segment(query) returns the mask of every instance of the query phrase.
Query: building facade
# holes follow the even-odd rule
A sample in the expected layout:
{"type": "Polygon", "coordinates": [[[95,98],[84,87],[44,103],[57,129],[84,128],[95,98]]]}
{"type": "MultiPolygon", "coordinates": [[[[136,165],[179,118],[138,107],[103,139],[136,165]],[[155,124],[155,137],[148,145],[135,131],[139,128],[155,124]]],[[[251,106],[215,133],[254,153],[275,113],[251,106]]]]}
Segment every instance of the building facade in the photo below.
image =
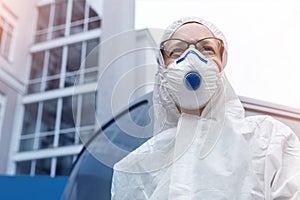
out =
{"type": "Polygon", "coordinates": [[[29,48],[32,42],[32,38],[34,31],[34,21],[33,23],[34,15],[32,9],[35,5],[35,0],[22,1],[22,2],[15,0],[0,0],[0,155],[1,159],[0,166],[0,173],[8,173],[8,163],[10,162],[11,146],[12,148],[11,142],[17,135],[17,129],[16,125],[17,121],[16,116],[20,116],[21,105],[20,103],[25,92],[26,73],[28,68],[28,56],[29,48]]]}
{"type": "MultiPolygon", "coordinates": [[[[1,25],[1,58],[8,62],[7,67],[12,67],[11,62],[15,59],[23,70],[12,72],[12,77],[19,76],[14,79],[18,88],[14,92],[10,92],[11,97],[6,94],[1,94],[0,99],[1,126],[2,142],[6,142],[5,150],[7,161],[2,167],[2,173],[30,175],[47,175],[51,176],[68,175],[73,161],[83,147],[75,129],[93,133],[95,120],[93,115],[84,116],[85,105],[91,104],[95,95],[94,85],[97,81],[98,71],[98,53],[90,56],[88,62],[83,62],[96,47],[100,41],[102,19],[98,15],[89,5],[86,1],[78,0],[32,1],[24,1],[23,11],[14,10],[18,5],[5,1],[1,3],[3,10],[10,8],[14,14],[9,19],[15,17],[15,22],[6,20],[7,16],[0,15],[1,25]],[[14,119],[10,129],[3,127],[6,118],[10,113],[10,119],[14,119]],[[20,30],[22,24],[29,24],[22,21],[26,15],[32,15],[27,19],[31,26],[20,30]],[[14,53],[19,54],[23,48],[23,58],[13,58],[14,53]],[[28,40],[26,48],[17,46],[23,43],[28,40]],[[23,37],[23,41],[14,41],[19,37],[23,37]],[[3,138],[6,136],[11,134],[10,138],[3,138]],[[25,39],[24,34],[29,34],[25,39]]],[[[1,87],[1,93],[6,89],[1,87]]],[[[0,66],[5,70],[6,66],[0,66]]],[[[12,83],[8,84],[11,88],[12,83]]]]}
{"type": "MultiPolygon", "coordinates": [[[[134,0],[123,2],[117,0],[105,1],[103,11],[99,16],[99,7],[95,9],[94,5],[101,5],[90,0],[28,0],[24,1],[10,0],[0,0],[0,94],[0,158],[6,162],[0,162],[0,174],[61,176],[69,175],[72,164],[84,145],[78,133],[83,137],[90,137],[99,125],[96,121],[97,109],[91,106],[95,104],[96,94],[99,87],[99,74],[103,72],[100,56],[107,58],[112,52],[123,45],[114,42],[108,49],[101,49],[106,54],[100,54],[99,50],[100,39],[105,40],[123,31],[134,28],[134,0]],[[121,7],[114,8],[117,2],[121,7]],[[114,9],[115,13],[110,12],[114,9]]],[[[133,33],[129,33],[131,49],[144,47],[149,40],[153,47],[149,30],[141,30],[133,33]]],[[[145,52],[139,51],[131,55],[131,66],[126,58],[117,62],[116,67],[124,65],[123,72],[129,71],[133,65],[143,64],[147,57],[145,52]]],[[[151,79],[156,69],[154,68],[144,72],[134,72],[126,83],[133,89],[136,84],[147,79],[151,79]]],[[[111,71],[121,76],[112,78],[108,74],[104,89],[111,92],[110,86],[123,75],[117,68],[111,71]]],[[[109,104],[111,100],[102,95],[101,99],[109,104]]],[[[107,106],[103,105],[100,112],[104,113],[107,106]]]]}

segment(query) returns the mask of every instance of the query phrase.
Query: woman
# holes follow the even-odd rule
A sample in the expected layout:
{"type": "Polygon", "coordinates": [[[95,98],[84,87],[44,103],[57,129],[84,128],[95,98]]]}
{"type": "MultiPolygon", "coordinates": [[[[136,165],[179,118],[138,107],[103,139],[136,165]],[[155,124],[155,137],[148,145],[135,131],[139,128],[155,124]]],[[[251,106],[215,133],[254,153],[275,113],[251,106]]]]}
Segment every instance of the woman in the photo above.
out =
{"type": "Polygon", "coordinates": [[[159,64],[154,91],[155,125],[155,136],[114,166],[114,174],[112,186],[112,199],[243,199],[300,199],[300,148],[298,139],[291,129],[278,121],[268,116],[245,117],[243,106],[231,87],[223,70],[226,64],[227,56],[227,45],[224,35],[213,24],[198,18],[191,17],[180,19],[167,28],[160,44],[160,51],[158,56],[159,64]]]}

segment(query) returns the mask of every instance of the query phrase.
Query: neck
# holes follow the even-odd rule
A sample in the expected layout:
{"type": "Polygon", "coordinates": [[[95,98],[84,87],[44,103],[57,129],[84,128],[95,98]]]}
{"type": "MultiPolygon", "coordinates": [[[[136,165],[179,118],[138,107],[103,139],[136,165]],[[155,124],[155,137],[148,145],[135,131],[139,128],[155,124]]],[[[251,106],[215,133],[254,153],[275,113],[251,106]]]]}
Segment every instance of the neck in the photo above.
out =
{"type": "Polygon", "coordinates": [[[205,107],[193,110],[185,109],[178,106],[177,107],[180,113],[184,113],[194,115],[201,116],[202,112],[204,108],[205,107]]]}

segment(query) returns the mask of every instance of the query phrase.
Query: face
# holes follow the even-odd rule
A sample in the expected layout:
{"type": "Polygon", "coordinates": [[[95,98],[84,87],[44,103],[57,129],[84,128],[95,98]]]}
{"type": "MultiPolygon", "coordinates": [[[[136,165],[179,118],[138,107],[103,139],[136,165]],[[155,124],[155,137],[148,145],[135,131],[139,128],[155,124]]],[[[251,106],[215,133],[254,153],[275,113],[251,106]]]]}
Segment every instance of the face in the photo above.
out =
{"type": "MultiPolygon", "coordinates": [[[[187,23],[178,28],[174,33],[171,38],[174,39],[180,39],[191,43],[196,42],[202,39],[209,37],[214,37],[214,36],[210,30],[203,25],[198,23],[187,23]]],[[[216,55],[210,57],[217,65],[220,71],[224,70],[223,69],[222,62],[222,57],[221,52],[216,52],[216,55]]],[[[164,57],[165,65],[168,66],[174,59],[168,57],[164,55],[164,57]]]]}

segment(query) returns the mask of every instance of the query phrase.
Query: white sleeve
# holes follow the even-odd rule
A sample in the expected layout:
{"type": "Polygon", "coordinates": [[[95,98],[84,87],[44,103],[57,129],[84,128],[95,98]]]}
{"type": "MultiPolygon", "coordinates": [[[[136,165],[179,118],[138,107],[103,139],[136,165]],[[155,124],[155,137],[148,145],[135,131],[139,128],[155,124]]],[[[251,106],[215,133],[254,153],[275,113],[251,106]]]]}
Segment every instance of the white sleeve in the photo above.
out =
{"type": "Polygon", "coordinates": [[[273,145],[278,147],[272,152],[278,154],[271,157],[276,158],[272,163],[274,167],[275,171],[273,179],[271,182],[270,192],[273,200],[300,200],[300,145],[298,137],[290,129],[289,134],[280,137],[276,137],[282,139],[281,141],[277,140],[278,144],[273,145]],[[279,148],[281,148],[281,153],[279,149],[279,148]]]}
{"type": "Polygon", "coordinates": [[[145,192],[145,188],[143,187],[146,183],[141,183],[141,181],[139,177],[139,174],[132,174],[124,172],[116,171],[115,169],[113,176],[111,192],[111,200],[131,200],[135,199],[140,200],[147,200],[148,198],[147,194],[145,192]]]}

